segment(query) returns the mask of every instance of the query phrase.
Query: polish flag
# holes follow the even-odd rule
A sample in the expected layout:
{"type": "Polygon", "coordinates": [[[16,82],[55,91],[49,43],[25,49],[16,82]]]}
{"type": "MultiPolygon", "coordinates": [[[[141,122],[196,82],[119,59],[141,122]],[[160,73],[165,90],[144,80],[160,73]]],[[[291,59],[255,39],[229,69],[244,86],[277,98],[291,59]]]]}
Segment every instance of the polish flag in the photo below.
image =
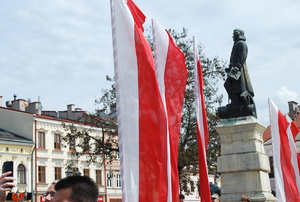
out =
{"type": "Polygon", "coordinates": [[[273,102],[273,101],[269,99],[269,108],[270,114],[271,132],[273,149],[274,171],[275,175],[276,193],[277,200],[281,202],[300,202],[300,190],[299,159],[299,155],[296,148],[295,142],[295,138],[299,132],[298,127],[284,116],[273,102]]]}
{"type": "Polygon", "coordinates": [[[175,202],[179,201],[179,187],[178,164],[178,150],[180,135],[180,131],[182,112],[186,83],[188,74],[186,68],[184,55],[176,44],[174,40],[166,30],[154,20],[152,21],[153,35],[153,41],[157,79],[160,91],[167,118],[167,158],[168,194],[168,202],[175,202]]]}
{"type": "Polygon", "coordinates": [[[167,201],[167,140],[166,136],[167,126],[167,121],[163,103],[160,94],[157,82],[152,53],[149,45],[143,34],[143,29],[142,25],[146,18],[136,5],[130,0],[111,0],[112,27],[115,69],[115,73],[117,104],[118,131],[121,162],[122,196],[122,201],[129,202],[151,202],[156,201],[163,202],[167,201]]]}
{"type": "Polygon", "coordinates": [[[202,69],[200,60],[196,41],[194,36],[193,40],[194,48],[194,77],[195,81],[194,83],[196,108],[197,126],[198,154],[199,167],[200,185],[200,192],[201,202],[210,202],[211,200],[210,188],[208,176],[207,162],[206,157],[206,153],[208,146],[209,135],[208,128],[206,113],[206,109],[204,99],[204,95],[203,91],[204,87],[202,69]]]}

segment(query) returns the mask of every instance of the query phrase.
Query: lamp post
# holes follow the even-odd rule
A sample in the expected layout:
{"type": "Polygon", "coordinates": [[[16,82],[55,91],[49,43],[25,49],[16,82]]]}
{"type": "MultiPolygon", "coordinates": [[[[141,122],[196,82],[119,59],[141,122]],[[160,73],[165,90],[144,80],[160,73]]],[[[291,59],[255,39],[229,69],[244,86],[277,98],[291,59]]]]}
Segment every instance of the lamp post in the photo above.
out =
{"type": "Polygon", "coordinates": [[[71,168],[70,167],[69,165],[68,168],[66,172],[65,173],[67,177],[74,175],[73,174],[73,172],[71,168]]]}
{"type": "Polygon", "coordinates": [[[81,173],[77,167],[76,170],[73,175],[76,176],[80,176],[81,174],[81,173]]]}

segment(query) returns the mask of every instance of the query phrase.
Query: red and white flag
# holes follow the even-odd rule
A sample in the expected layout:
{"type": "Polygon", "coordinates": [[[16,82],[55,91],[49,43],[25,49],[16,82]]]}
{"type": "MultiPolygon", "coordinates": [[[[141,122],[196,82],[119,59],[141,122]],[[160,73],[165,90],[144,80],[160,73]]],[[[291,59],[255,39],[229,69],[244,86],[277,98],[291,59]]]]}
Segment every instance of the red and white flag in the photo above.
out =
{"type": "Polygon", "coordinates": [[[287,119],[280,111],[274,103],[269,98],[269,107],[271,128],[271,132],[273,149],[274,171],[275,175],[276,193],[277,200],[281,202],[300,202],[300,190],[299,159],[299,155],[296,148],[295,141],[295,137],[299,134],[299,130],[297,126],[292,122],[287,119]]]}
{"type": "Polygon", "coordinates": [[[131,0],[111,0],[112,26],[115,69],[115,73],[117,104],[118,131],[121,160],[122,194],[122,201],[129,202],[151,202],[156,201],[163,202],[167,201],[167,140],[166,136],[167,126],[167,119],[157,83],[152,53],[149,45],[143,34],[143,29],[142,25],[146,17],[131,0]]]}
{"type": "Polygon", "coordinates": [[[168,31],[163,28],[154,20],[152,20],[153,34],[153,40],[156,70],[158,83],[167,118],[167,155],[168,159],[167,163],[168,189],[168,202],[175,202],[179,201],[179,188],[178,165],[178,150],[180,135],[180,131],[182,112],[186,83],[188,74],[186,68],[184,55],[178,47],[173,39],[168,32],[168,31]]]}
{"type": "Polygon", "coordinates": [[[196,109],[197,125],[196,130],[197,128],[198,151],[199,170],[200,184],[200,192],[201,202],[210,202],[211,200],[210,188],[208,176],[207,162],[206,157],[206,153],[208,146],[209,135],[208,128],[206,113],[206,109],[204,99],[204,93],[203,91],[204,87],[202,69],[200,60],[196,41],[194,36],[193,40],[194,46],[194,78],[195,82],[194,82],[196,109]]]}

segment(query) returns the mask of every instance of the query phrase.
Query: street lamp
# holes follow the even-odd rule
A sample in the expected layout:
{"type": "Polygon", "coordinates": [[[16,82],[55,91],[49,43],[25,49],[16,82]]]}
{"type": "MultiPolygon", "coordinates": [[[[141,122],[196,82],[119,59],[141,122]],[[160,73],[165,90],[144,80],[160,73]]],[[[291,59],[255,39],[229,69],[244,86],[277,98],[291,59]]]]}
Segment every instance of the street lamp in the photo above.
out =
{"type": "Polygon", "coordinates": [[[76,170],[73,175],[76,176],[80,176],[81,174],[81,173],[77,167],[76,170]]]}
{"type": "Polygon", "coordinates": [[[73,174],[73,172],[71,168],[70,167],[69,165],[68,168],[66,172],[65,172],[67,177],[74,175],[73,174]]]}

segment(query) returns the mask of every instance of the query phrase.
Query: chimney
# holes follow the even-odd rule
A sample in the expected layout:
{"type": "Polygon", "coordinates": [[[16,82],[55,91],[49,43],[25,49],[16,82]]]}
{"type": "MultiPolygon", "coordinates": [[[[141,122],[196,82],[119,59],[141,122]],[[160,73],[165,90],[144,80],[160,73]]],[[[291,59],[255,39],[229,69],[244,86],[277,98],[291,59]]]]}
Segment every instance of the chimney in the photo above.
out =
{"type": "Polygon", "coordinates": [[[41,115],[41,108],[42,110],[41,102],[31,102],[27,108],[26,106],[26,111],[29,112],[36,114],[41,115]]]}
{"type": "Polygon", "coordinates": [[[12,106],[11,108],[16,110],[25,111],[25,107],[29,106],[28,105],[27,101],[23,99],[16,99],[18,100],[13,100],[12,102],[12,106]]]}
{"type": "Polygon", "coordinates": [[[68,104],[70,105],[67,105],[67,119],[72,120],[74,120],[74,114],[73,116],[74,106],[76,105],[72,104],[68,104]]]}
{"type": "Polygon", "coordinates": [[[295,119],[297,115],[298,110],[299,112],[298,103],[293,101],[289,101],[288,103],[289,111],[289,115],[292,120],[296,120],[295,119]]]}

